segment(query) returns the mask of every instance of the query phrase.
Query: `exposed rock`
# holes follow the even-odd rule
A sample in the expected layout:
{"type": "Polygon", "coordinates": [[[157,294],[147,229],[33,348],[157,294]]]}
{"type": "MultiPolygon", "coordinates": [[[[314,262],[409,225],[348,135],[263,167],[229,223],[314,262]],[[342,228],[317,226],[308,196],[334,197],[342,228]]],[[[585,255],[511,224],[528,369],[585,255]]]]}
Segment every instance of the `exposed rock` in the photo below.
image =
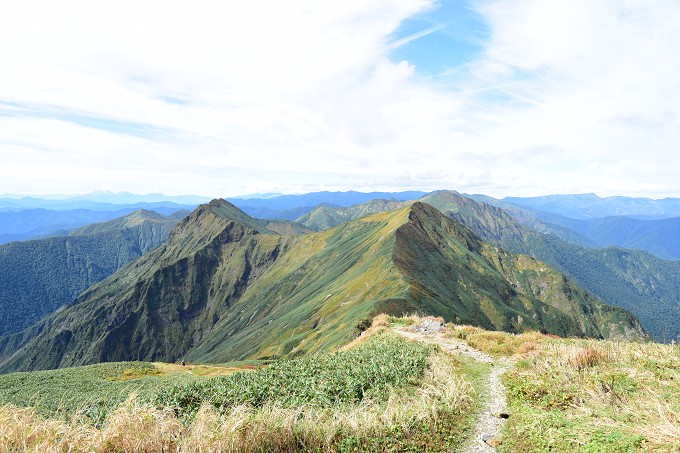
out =
{"type": "Polygon", "coordinates": [[[501,445],[502,443],[502,439],[486,434],[488,435],[483,435],[482,438],[483,442],[490,446],[491,447],[495,448],[501,445]]]}
{"type": "Polygon", "coordinates": [[[414,327],[415,332],[427,333],[434,332],[438,332],[444,327],[444,323],[442,321],[433,319],[426,319],[418,325],[414,327]]]}

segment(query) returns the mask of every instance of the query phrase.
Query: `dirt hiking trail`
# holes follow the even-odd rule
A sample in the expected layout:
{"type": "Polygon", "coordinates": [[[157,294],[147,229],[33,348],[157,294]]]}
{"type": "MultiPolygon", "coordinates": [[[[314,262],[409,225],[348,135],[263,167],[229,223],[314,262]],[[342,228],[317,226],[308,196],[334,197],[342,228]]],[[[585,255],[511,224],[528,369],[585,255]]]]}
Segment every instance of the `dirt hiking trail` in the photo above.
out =
{"type": "Polygon", "coordinates": [[[399,334],[410,339],[429,344],[438,344],[445,352],[467,356],[479,362],[491,365],[491,370],[483,386],[482,393],[484,405],[476,420],[472,436],[465,445],[463,452],[467,453],[490,452],[495,452],[496,448],[501,442],[500,430],[508,416],[505,394],[505,388],[501,381],[502,374],[510,367],[510,363],[505,360],[495,359],[489,355],[470,346],[463,340],[455,338],[444,338],[442,330],[423,330],[415,326],[394,329],[399,334]]]}

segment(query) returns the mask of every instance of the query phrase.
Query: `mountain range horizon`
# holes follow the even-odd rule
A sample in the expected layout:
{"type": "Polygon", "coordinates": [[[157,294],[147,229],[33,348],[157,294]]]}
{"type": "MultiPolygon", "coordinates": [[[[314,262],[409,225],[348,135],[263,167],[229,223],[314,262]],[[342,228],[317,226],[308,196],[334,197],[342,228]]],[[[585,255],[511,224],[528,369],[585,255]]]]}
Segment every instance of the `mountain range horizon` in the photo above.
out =
{"type": "MultiPolygon", "coordinates": [[[[96,200],[101,198],[130,197],[137,197],[141,199],[151,198],[157,201],[165,201],[176,198],[193,198],[208,201],[215,198],[224,198],[249,199],[256,198],[267,199],[282,196],[295,196],[313,193],[391,193],[414,192],[430,193],[445,190],[458,190],[444,187],[435,189],[405,188],[387,189],[383,188],[365,189],[346,189],[292,190],[260,192],[247,192],[228,195],[189,193],[185,192],[169,195],[162,192],[136,192],[124,190],[97,189],[85,192],[62,193],[56,192],[29,193],[23,192],[6,192],[0,193],[0,199],[5,198],[15,199],[30,198],[53,200],[80,199],[96,200]]],[[[519,196],[515,193],[507,193],[501,196],[497,195],[493,198],[505,199],[512,198],[549,199],[556,196],[576,196],[586,198],[592,198],[609,199],[618,197],[657,200],[680,199],[680,193],[676,196],[657,196],[646,194],[635,194],[611,193],[607,195],[602,195],[595,192],[555,192],[543,191],[519,196]]],[[[459,192],[468,196],[485,196],[489,194],[477,193],[459,192]]]]}

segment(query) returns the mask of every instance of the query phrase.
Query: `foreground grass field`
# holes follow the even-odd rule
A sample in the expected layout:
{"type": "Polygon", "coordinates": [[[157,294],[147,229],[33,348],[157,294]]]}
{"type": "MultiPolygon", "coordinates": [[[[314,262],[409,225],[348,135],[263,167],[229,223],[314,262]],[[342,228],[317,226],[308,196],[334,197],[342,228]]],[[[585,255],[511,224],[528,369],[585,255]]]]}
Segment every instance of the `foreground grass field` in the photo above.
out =
{"type": "MultiPolygon", "coordinates": [[[[467,442],[485,396],[481,388],[491,365],[446,352],[437,346],[411,342],[391,332],[390,327],[420,323],[419,318],[388,318],[382,315],[365,334],[337,353],[276,361],[260,369],[242,363],[235,367],[181,366],[170,364],[117,363],[43,372],[0,375],[0,451],[166,451],[170,452],[229,451],[247,452],[332,451],[460,451],[467,442]]],[[[503,429],[499,451],[548,451],[581,452],[640,451],[680,452],[680,350],[677,346],[558,338],[533,332],[516,335],[451,324],[441,336],[463,339],[471,346],[512,364],[504,377],[510,416],[503,429]]]]}
{"type": "MultiPolygon", "coordinates": [[[[478,397],[474,385],[481,371],[471,363],[441,352],[437,348],[407,341],[386,329],[384,317],[355,347],[337,353],[277,362],[259,370],[209,379],[173,374],[157,375],[158,367],[146,364],[131,369],[129,363],[46,372],[55,382],[44,381],[44,392],[62,388],[64,379],[82,382],[98,378],[105,368],[109,374],[98,382],[102,392],[84,390],[83,396],[60,400],[58,407],[70,408],[69,417],[54,418],[59,412],[5,405],[0,410],[0,449],[15,451],[302,451],[438,451],[455,449],[462,444],[472,420],[478,397]],[[100,419],[87,415],[93,410],[87,408],[96,395],[107,401],[105,415],[100,419]],[[113,400],[129,394],[124,402],[113,400]]],[[[16,398],[13,404],[26,404],[36,400],[16,398]]],[[[12,402],[11,397],[5,395],[4,402],[12,402]]],[[[38,376],[34,389],[40,388],[38,376]]]]}

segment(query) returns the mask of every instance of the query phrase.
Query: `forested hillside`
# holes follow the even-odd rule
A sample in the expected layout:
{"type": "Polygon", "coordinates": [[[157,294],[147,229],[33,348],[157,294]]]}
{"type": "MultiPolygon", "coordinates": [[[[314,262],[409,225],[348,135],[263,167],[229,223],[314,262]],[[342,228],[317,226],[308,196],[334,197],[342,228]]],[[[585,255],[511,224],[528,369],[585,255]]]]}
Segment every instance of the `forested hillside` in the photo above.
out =
{"type": "Polygon", "coordinates": [[[126,264],[148,252],[163,243],[178,220],[150,211],[136,211],[124,217],[107,222],[87,226],[72,232],[70,236],[54,237],[38,240],[16,242],[0,245],[0,334],[20,331],[72,300],[91,285],[107,277],[126,264]]]}

